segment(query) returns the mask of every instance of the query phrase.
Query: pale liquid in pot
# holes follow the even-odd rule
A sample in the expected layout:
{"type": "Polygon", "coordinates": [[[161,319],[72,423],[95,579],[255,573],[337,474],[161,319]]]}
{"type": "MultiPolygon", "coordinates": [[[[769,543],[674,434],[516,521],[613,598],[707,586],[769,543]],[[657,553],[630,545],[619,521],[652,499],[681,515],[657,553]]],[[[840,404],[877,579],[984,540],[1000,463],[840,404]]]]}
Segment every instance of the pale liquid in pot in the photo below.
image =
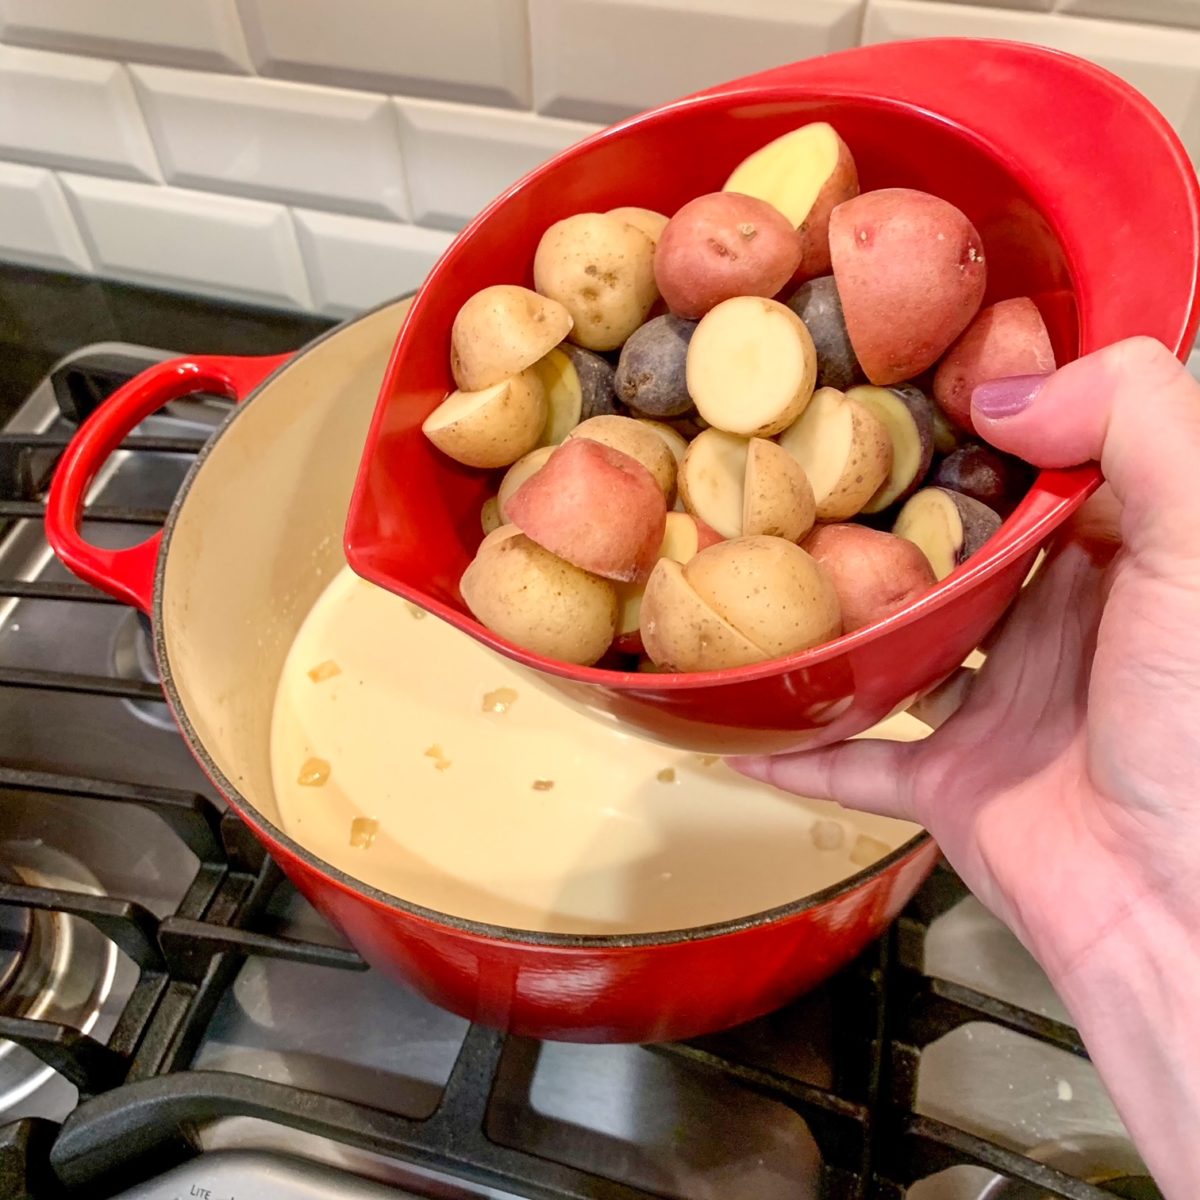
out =
{"type": "MultiPolygon", "coordinates": [[[[579,934],[655,932],[707,924],[767,910],[839,882],[913,837],[916,827],[896,820],[844,811],[834,804],[791,797],[739,777],[717,759],[654,745],[575,710],[532,678],[465,635],[345,569],[335,576],[306,618],[286,659],[274,706],[271,753],[274,787],[283,828],[313,853],[360,881],[441,913],[528,930],[579,934]]],[[[915,719],[900,714],[873,732],[906,741],[927,732],[915,719]]]]}

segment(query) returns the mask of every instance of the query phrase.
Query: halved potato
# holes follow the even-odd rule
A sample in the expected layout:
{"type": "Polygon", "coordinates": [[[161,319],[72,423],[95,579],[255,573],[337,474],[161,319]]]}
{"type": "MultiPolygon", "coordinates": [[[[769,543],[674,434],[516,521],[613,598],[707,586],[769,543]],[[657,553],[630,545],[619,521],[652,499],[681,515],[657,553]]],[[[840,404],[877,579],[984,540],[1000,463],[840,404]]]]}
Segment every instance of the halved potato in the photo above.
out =
{"type": "Polygon", "coordinates": [[[813,489],[803,468],[796,458],[774,442],[751,438],[745,465],[742,532],[746,536],[761,535],[772,536],[795,542],[804,537],[812,527],[815,519],[815,499],[813,489]]]}
{"type": "Polygon", "coordinates": [[[646,653],[657,668],[672,672],[719,670],[763,661],[770,656],[733,627],[699,596],[684,577],[684,569],[678,562],[663,558],[657,563],[646,586],[641,605],[641,634],[646,653]]]}
{"type": "Polygon", "coordinates": [[[803,242],[799,276],[806,279],[828,273],[830,266],[828,228],[831,211],[839,204],[859,194],[857,171],[849,149],[831,125],[817,121],[775,139],[738,164],[722,190],[759,197],[783,213],[799,231],[803,242]]]}
{"type": "Polygon", "coordinates": [[[708,605],[741,634],[771,657],[788,655],[830,640],[841,634],[841,616],[836,593],[827,572],[796,544],[776,537],[743,537],[718,543],[694,556],[683,569],[684,579],[708,605]]]}
{"type": "Polygon", "coordinates": [[[572,316],[562,304],[528,289],[515,285],[494,285],[474,294],[459,310],[452,327],[451,367],[456,384],[462,391],[477,391],[498,383],[525,370],[566,337],[572,327],[572,316]]]}
{"type": "Polygon", "coordinates": [[[497,496],[498,511],[502,521],[508,521],[507,508],[508,503],[519,488],[525,482],[546,464],[556,447],[551,445],[538,447],[512,464],[501,481],[497,496]]]}
{"type": "Polygon", "coordinates": [[[582,418],[583,397],[578,374],[571,360],[560,347],[555,347],[530,368],[537,374],[545,392],[547,405],[547,420],[539,441],[541,446],[553,446],[561,443],[582,418]]]}
{"type": "Polygon", "coordinates": [[[586,420],[571,431],[568,439],[586,438],[626,454],[640,462],[652,475],[662,490],[669,504],[674,502],[677,470],[673,452],[660,435],[641,421],[633,418],[614,415],[602,415],[586,420]]]}
{"type": "Polygon", "coordinates": [[[680,496],[686,509],[716,531],[723,538],[738,537],[742,531],[746,466],[749,450],[749,439],[717,429],[708,429],[697,435],[690,444],[680,467],[678,479],[680,496]]]}
{"type": "Polygon", "coordinates": [[[481,507],[480,519],[482,530],[486,536],[502,526],[503,520],[499,509],[498,497],[494,496],[488,498],[481,507]]]}
{"type": "Polygon", "coordinates": [[[536,445],[546,423],[547,407],[543,386],[536,373],[527,370],[477,392],[453,392],[423,423],[422,430],[432,443],[451,458],[468,466],[491,469],[510,465],[536,445]]]}
{"type": "Polygon", "coordinates": [[[929,470],[934,452],[933,404],[921,390],[912,385],[884,388],[867,385],[853,388],[846,392],[847,398],[862,403],[880,419],[888,431],[892,446],[892,461],[887,479],[860,511],[869,514],[877,513],[906,498],[920,486],[929,470]]]}
{"type": "Polygon", "coordinates": [[[556,660],[591,666],[606,652],[613,638],[617,613],[616,591],[611,583],[561,560],[519,532],[502,527],[487,537],[461,578],[460,591],[470,611],[483,625],[515,644],[556,660]]]}
{"type": "Polygon", "coordinates": [[[840,521],[857,514],[887,478],[892,463],[892,447],[888,432],[879,418],[862,404],[831,387],[817,390],[802,416],[782,434],[778,443],[798,460],[808,477],[814,493],[817,521],[840,521]]]}
{"type": "Polygon", "coordinates": [[[917,492],[902,508],[893,527],[893,534],[916,544],[928,559],[938,580],[944,579],[973,554],[1000,528],[1001,520],[994,511],[971,497],[939,487],[930,487],[917,492]]]}
{"type": "Polygon", "coordinates": [[[740,296],[719,303],[701,319],[689,344],[687,360],[687,387],[702,418],[715,428],[744,436],[770,436],[786,428],[800,416],[814,392],[817,364],[814,342],[800,318],[783,304],[762,297],[740,296]]]}

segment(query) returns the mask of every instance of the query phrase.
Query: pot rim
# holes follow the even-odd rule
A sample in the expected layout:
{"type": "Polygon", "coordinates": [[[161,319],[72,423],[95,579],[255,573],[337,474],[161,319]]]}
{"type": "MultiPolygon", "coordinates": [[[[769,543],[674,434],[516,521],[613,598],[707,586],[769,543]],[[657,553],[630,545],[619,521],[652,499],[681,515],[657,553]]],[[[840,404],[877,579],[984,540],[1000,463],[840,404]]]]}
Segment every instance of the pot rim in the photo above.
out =
{"type": "Polygon", "coordinates": [[[187,714],[175,682],[164,633],[163,596],[166,565],[174,530],[194,482],[214,448],[260,394],[311,352],[358,322],[414,297],[413,291],[383,302],[337,324],[305,344],[264,379],[221,422],[192,463],[170,507],[164,527],[155,570],[152,618],[155,656],[165,697],[179,730],[207,776],[260,838],[285,851],[346,892],[404,916],[492,942],[565,950],[598,950],[663,946],[716,938],[786,921],[819,908],[882,877],[918,854],[933,839],[923,829],[883,858],[839,882],[779,906],[719,922],[670,930],[624,934],[572,934],[528,930],[460,917],[423,906],[359,880],[315,854],[272,821],[231,782],[210,755],[187,714]]]}

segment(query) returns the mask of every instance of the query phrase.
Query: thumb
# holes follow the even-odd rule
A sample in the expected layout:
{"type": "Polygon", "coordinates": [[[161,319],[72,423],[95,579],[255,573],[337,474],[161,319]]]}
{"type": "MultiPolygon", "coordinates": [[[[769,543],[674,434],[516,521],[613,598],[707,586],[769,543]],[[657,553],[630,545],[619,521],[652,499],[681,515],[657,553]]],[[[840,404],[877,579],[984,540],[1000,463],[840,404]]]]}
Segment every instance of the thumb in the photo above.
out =
{"type": "Polygon", "coordinates": [[[1161,343],[1143,336],[1115,344],[1066,365],[1051,375],[998,380],[979,385],[973,393],[972,415],[977,432],[995,446],[1044,468],[1067,467],[1097,460],[1124,510],[1123,530],[1129,543],[1140,550],[1161,547],[1177,557],[1200,558],[1200,385],[1161,343]]]}

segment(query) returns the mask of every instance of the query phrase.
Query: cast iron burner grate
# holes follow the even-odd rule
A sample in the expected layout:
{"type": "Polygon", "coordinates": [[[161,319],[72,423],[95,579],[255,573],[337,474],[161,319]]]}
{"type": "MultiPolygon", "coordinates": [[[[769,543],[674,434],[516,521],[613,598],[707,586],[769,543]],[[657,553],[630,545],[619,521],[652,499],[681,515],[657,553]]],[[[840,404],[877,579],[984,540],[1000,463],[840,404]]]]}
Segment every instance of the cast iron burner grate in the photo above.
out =
{"type": "MultiPolygon", "coordinates": [[[[488,1134],[489,1103],[500,1071],[531,1074],[540,1048],[534,1043],[470,1025],[439,1103],[430,1117],[415,1119],[263,1078],[189,1067],[217,1004],[246,959],[261,955],[339,971],[367,969],[352,950],[268,933],[267,906],[278,889],[290,887],[241,822],[205,796],[184,791],[0,765],[0,799],[14,792],[50,797],[84,797],[107,806],[115,823],[130,806],[154,811],[199,861],[194,877],[174,912],[157,916],[134,900],[33,887],[0,878],[0,906],[74,914],[99,930],[136,963],[138,979],[113,1030],[104,1040],[52,1022],[0,1016],[0,1035],[30,1050],[79,1088],[80,1105],[61,1124],[33,1117],[0,1126],[0,1197],[98,1197],[139,1183],[198,1153],[197,1131],[221,1117],[262,1118],[479,1184],[543,1200],[635,1200],[651,1193],[500,1143],[488,1134]]],[[[1075,1200],[1103,1200],[1112,1193],[916,1111],[917,1079],[924,1047],[971,1021],[991,1023],[1080,1057],[1086,1053],[1071,1027],[921,971],[922,948],[931,923],[964,898],[963,885],[941,867],[890,933],[831,983],[835,1020],[833,1086],[821,1088],[741,1060],[722,1036],[646,1049],[790,1109],[806,1123],[822,1154],[822,1195],[829,1200],[900,1200],[911,1183],[958,1164],[973,1164],[1032,1186],[1031,1194],[1075,1200]]],[[[0,538],[17,523],[40,520],[48,477],[67,438],[58,433],[0,433],[0,538]]],[[[134,369],[108,354],[76,357],[52,378],[63,415],[78,423],[134,369]]],[[[0,688],[55,690],[143,702],[160,696],[153,681],[0,666],[0,688]]],[[[0,577],[0,599],[111,603],[85,584],[0,577]]],[[[162,511],[122,506],[88,509],[88,521],[153,526],[165,519],[162,511]]],[[[132,436],[124,450],[195,454],[203,438],[132,436]]]]}

